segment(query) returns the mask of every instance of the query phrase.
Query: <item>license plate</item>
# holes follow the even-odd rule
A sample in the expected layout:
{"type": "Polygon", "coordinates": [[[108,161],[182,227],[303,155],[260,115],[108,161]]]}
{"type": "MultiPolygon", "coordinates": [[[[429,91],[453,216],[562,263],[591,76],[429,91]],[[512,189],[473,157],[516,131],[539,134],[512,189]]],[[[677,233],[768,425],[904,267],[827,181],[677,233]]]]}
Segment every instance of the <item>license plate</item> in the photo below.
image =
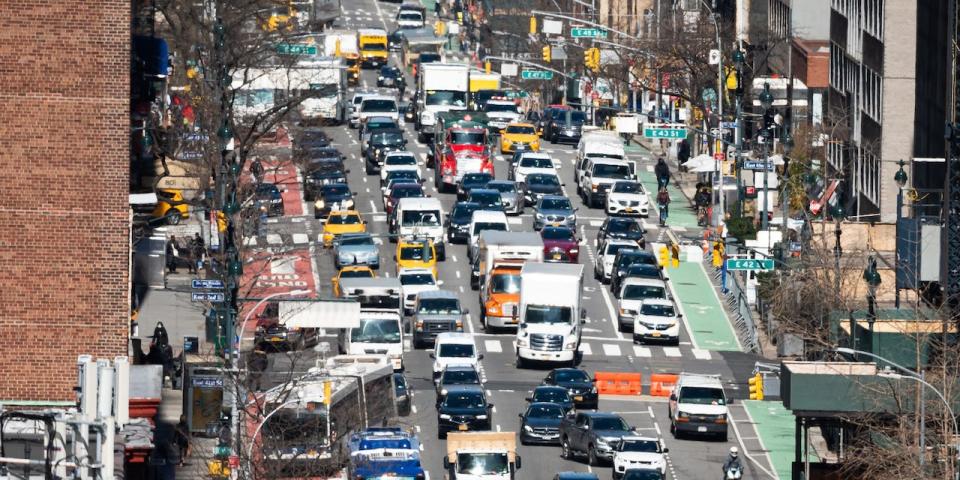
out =
{"type": "Polygon", "coordinates": [[[705,426],[699,426],[698,428],[698,432],[705,432],[707,431],[707,427],[705,426]]]}
{"type": "Polygon", "coordinates": [[[635,210],[631,208],[627,208],[626,207],[625,212],[629,213],[633,213],[634,211],[635,210]]]}
{"type": "MultiPolygon", "coordinates": [[[[462,424],[458,426],[458,430],[462,431],[466,431],[468,430],[468,426],[464,424],[462,424]]],[[[706,427],[702,427],[700,428],[704,428],[706,427]]]]}
{"type": "Polygon", "coordinates": [[[574,396],[573,399],[574,401],[579,402],[583,401],[583,396],[581,395],[577,395],[579,396],[574,396]]]}
{"type": "Polygon", "coordinates": [[[661,333],[659,332],[653,332],[652,335],[654,337],[660,337],[661,335],[661,333]]]}
{"type": "Polygon", "coordinates": [[[284,340],[280,337],[271,337],[270,341],[273,342],[281,342],[284,340]]]}
{"type": "Polygon", "coordinates": [[[562,255],[560,254],[555,254],[551,257],[555,260],[559,260],[562,259],[562,255]]]}

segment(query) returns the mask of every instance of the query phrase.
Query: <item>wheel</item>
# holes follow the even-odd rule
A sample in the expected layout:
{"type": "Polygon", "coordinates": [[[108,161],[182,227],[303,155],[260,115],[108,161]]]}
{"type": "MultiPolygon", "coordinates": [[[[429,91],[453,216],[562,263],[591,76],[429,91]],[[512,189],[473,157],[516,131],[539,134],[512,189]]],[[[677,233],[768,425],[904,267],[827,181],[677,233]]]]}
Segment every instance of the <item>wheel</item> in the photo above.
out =
{"type": "Polygon", "coordinates": [[[594,267],[593,271],[593,275],[594,279],[598,281],[602,281],[602,277],[594,267]]]}
{"type": "Polygon", "coordinates": [[[671,421],[670,427],[669,429],[671,434],[675,439],[679,438],[679,434],[673,421],[671,421]]]}
{"type": "Polygon", "coordinates": [[[595,447],[591,444],[588,448],[588,466],[599,466],[599,460],[596,454],[595,447]]]}
{"type": "Polygon", "coordinates": [[[516,368],[525,368],[526,364],[525,360],[523,358],[518,355],[516,359],[516,368]]]}
{"type": "Polygon", "coordinates": [[[423,134],[421,130],[417,135],[417,141],[421,143],[426,143],[426,138],[424,134],[423,134]]]}
{"type": "Polygon", "coordinates": [[[423,342],[415,337],[414,336],[413,343],[413,348],[414,350],[419,349],[423,347],[423,342]]]}
{"type": "Polygon", "coordinates": [[[441,246],[441,247],[437,249],[437,253],[438,261],[445,261],[446,257],[445,246],[441,246]]]}
{"type": "Polygon", "coordinates": [[[375,173],[369,164],[365,162],[365,173],[368,175],[372,175],[375,173]]]}
{"type": "Polygon", "coordinates": [[[182,219],[182,215],[180,211],[176,209],[171,209],[166,216],[166,220],[167,224],[172,225],[178,225],[182,219]]]}
{"type": "Polygon", "coordinates": [[[569,446],[569,441],[565,436],[561,441],[561,457],[565,459],[569,460],[573,459],[573,453],[569,446]]]}

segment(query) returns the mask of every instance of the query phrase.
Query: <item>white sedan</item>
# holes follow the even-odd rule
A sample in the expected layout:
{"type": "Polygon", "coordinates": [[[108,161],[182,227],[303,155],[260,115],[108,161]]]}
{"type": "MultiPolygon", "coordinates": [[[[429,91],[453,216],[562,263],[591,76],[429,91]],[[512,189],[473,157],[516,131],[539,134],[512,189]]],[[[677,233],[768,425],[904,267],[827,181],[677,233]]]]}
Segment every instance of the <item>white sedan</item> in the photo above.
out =
{"type": "Polygon", "coordinates": [[[527,175],[535,173],[558,175],[556,168],[558,166],[549,155],[544,153],[526,153],[519,159],[510,172],[510,180],[518,182],[524,182],[527,175]]]}
{"type": "Polygon", "coordinates": [[[604,242],[599,247],[595,261],[594,270],[594,278],[608,284],[611,278],[614,260],[619,251],[625,249],[630,249],[634,250],[639,248],[637,242],[629,240],[612,239],[604,242]]]}
{"type": "Polygon", "coordinates": [[[616,181],[610,189],[606,198],[606,204],[605,209],[607,214],[612,215],[626,215],[647,217],[649,213],[649,198],[647,194],[640,183],[636,181],[616,181]]]}
{"type": "Polygon", "coordinates": [[[432,270],[428,268],[404,268],[399,271],[397,276],[401,283],[401,290],[404,312],[408,314],[412,313],[416,300],[418,294],[425,291],[432,291],[439,290],[439,286],[443,283],[435,278],[432,270]]]}
{"type": "Polygon", "coordinates": [[[655,470],[664,476],[667,465],[665,456],[669,449],[664,446],[659,439],[647,437],[624,436],[614,451],[613,464],[613,479],[620,479],[628,469],[655,470]]]}
{"type": "Polygon", "coordinates": [[[381,183],[386,180],[388,172],[396,170],[413,170],[417,172],[418,177],[422,178],[422,173],[419,167],[419,163],[414,153],[407,151],[400,151],[387,153],[384,158],[384,162],[380,173],[381,179],[381,183]]]}

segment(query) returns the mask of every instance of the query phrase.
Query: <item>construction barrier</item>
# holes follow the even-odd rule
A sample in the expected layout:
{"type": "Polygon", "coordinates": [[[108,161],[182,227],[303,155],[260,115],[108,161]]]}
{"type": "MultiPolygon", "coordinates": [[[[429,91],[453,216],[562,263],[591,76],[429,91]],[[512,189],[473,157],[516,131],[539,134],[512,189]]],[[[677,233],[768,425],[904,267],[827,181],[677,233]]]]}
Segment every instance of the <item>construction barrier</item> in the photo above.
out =
{"type": "Polygon", "coordinates": [[[679,376],[675,374],[651,374],[650,379],[650,396],[668,397],[676,384],[679,376]]]}
{"type": "Polygon", "coordinates": [[[601,394],[607,394],[614,393],[616,385],[616,372],[596,372],[594,383],[598,393],[601,394]]]}
{"type": "Polygon", "coordinates": [[[638,373],[600,372],[595,372],[595,386],[599,394],[636,395],[641,393],[642,385],[642,375],[638,373]]]}

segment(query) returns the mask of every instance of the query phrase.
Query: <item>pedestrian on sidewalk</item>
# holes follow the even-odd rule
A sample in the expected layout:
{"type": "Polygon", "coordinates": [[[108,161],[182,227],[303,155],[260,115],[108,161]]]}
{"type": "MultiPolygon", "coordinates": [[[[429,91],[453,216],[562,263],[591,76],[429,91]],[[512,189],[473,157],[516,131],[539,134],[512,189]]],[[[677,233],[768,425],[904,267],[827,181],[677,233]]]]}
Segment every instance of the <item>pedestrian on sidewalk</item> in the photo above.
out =
{"type": "Polygon", "coordinates": [[[682,165],[688,161],[690,157],[690,146],[689,142],[685,139],[681,139],[678,145],[678,150],[677,157],[678,163],[683,169],[682,165]]]}
{"type": "Polygon", "coordinates": [[[659,157],[655,169],[655,173],[657,178],[658,184],[658,189],[665,189],[669,183],[670,176],[670,172],[669,167],[666,163],[664,159],[659,157]]]}
{"type": "Polygon", "coordinates": [[[179,422],[175,427],[174,434],[175,440],[179,453],[179,466],[182,467],[185,465],[185,459],[191,455],[191,450],[190,431],[186,416],[181,414],[179,422]]]}
{"type": "Polygon", "coordinates": [[[205,243],[199,232],[194,234],[195,235],[191,241],[190,247],[193,253],[193,259],[195,263],[194,274],[200,269],[203,268],[205,253],[205,243]]]}
{"type": "Polygon", "coordinates": [[[442,1],[443,0],[437,0],[435,1],[434,10],[436,15],[438,19],[441,17],[442,1]]]}
{"type": "Polygon", "coordinates": [[[264,169],[262,164],[259,159],[260,158],[256,158],[251,162],[250,170],[255,179],[256,183],[261,183],[263,178],[264,169]]]}
{"type": "Polygon", "coordinates": [[[661,187],[656,198],[658,206],[659,214],[660,226],[666,226],[666,222],[668,215],[668,206],[670,202],[670,196],[665,187],[661,187]]]}
{"type": "Polygon", "coordinates": [[[248,361],[248,369],[250,373],[248,388],[253,391],[260,391],[262,377],[269,365],[269,360],[266,352],[261,348],[256,348],[251,355],[248,361]]]}
{"type": "Polygon", "coordinates": [[[174,235],[171,235],[166,245],[165,251],[166,261],[166,266],[169,273],[173,274],[177,273],[177,257],[179,256],[181,247],[174,235]]]}

